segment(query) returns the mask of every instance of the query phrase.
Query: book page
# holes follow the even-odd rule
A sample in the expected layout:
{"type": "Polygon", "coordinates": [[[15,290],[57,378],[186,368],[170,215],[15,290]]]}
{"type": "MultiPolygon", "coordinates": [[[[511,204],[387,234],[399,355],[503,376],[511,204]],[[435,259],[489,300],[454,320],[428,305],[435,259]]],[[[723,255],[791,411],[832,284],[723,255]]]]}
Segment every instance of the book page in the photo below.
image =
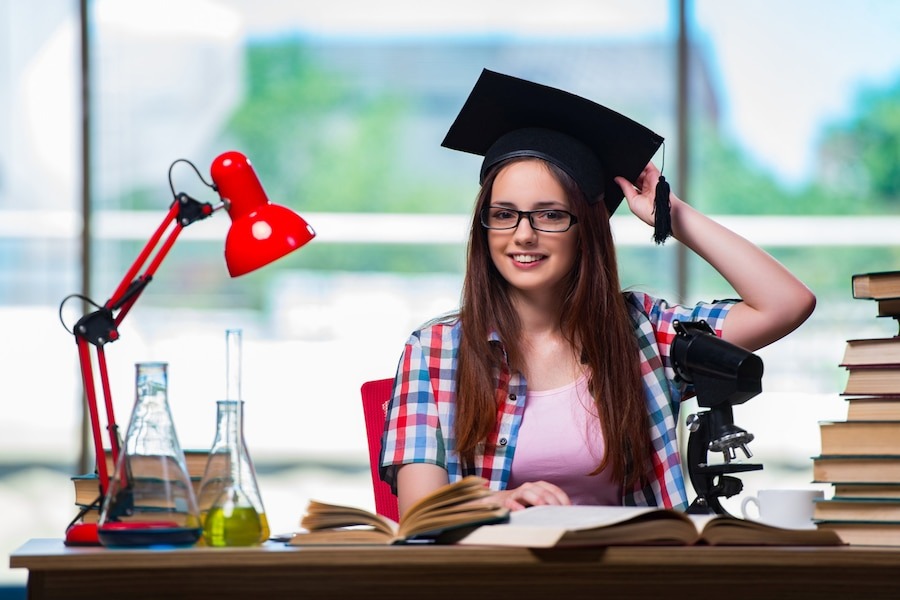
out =
{"type": "Polygon", "coordinates": [[[467,476],[460,480],[449,484],[422,498],[413,504],[406,512],[401,520],[412,522],[417,514],[431,511],[437,508],[469,501],[484,497],[491,493],[487,487],[485,479],[473,476],[467,476]]]}
{"type": "Polygon", "coordinates": [[[705,516],[689,515],[698,526],[702,526],[702,541],[708,545],[787,546],[818,546],[841,545],[841,540],[832,532],[815,528],[784,528],[755,521],[725,516],[705,516]]]}
{"type": "Polygon", "coordinates": [[[405,522],[400,524],[399,537],[404,538],[416,538],[427,537],[447,532],[447,531],[466,527],[470,528],[495,523],[504,523],[508,521],[509,509],[497,504],[468,504],[456,506],[444,507],[432,512],[419,513],[414,523],[405,522]]]}
{"type": "Polygon", "coordinates": [[[311,500],[306,513],[300,522],[301,526],[310,531],[324,529],[357,526],[369,526],[391,537],[396,536],[398,529],[398,524],[387,518],[358,508],[331,504],[311,500]]]}
{"type": "Polygon", "coordinates": [[[573,530],[606,526],[628,520],[643,514],[660,510],[653,507],[597,506],[576,505],[578,506],[537,506],[518,511],[513,511],[510,516],[510,525],[535,526],[543,526],[573,530]]]}
{"type": "Polygon", "coordinates": [[[285,540],[287,545],[294,546],[346,545],[386,545],[393,542],[394,538],[379,530],[368,528],[351,528],[338,529],[325,529],[299,532],[291,534],[285,540]]]}

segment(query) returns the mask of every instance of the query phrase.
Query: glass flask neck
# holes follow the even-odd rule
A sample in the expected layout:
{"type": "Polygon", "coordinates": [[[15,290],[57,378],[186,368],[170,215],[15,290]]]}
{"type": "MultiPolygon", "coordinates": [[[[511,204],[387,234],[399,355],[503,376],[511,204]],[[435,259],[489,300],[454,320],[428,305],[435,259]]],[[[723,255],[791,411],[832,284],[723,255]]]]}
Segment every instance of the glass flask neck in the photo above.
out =
{"type": "Polygon", "coordinates": [[[214,451],[220,447],[243,445],[243,434],[242,429],[243,421],[241,418],[243,410],[243,401],[233,400],[221,400],[217,402],[217,428],[213,450],[214,451]]]}
{"type": "Polygon", "coordinates": [[[226,394],[225,398],[228,400],[242,400],[241,389],[242,349],[242,329],[228,329],[226,332],[226,394]]]}
{"type": "Polygon", "coordinates": [[[167,400],[167,390],[168,386],[167,375],[167,363],[161,362],[152,362],[148,363],[136,363],[135,380],[136,400],[151,399],[167,400]]]}
{"type": "Polygon", "coordinates": [[[238,486],[242,484],[245,466],[241,463],[247,459],[244,446],[242,413],[244,401],[232,400],[219,400],[217,404],[217,429],[211,453],[228,456],[228,463],[235,465],[231,472],[232,483],[238,486]]]}

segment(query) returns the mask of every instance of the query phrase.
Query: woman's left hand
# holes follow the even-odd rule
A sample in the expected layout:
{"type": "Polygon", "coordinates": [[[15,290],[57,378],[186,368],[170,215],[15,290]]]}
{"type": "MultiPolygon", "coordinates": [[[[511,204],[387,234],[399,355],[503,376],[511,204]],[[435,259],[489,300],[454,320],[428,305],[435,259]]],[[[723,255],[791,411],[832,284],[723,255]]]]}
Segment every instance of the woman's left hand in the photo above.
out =
{"type": "MultiPolygon", "coordinates": [[[[651,161],[644,169],[633,184],[623,177],[616,177],[614,180],[622,190],[631,212],[650,226],[654,226],[655,193],[660,176],[660,172],[651,161]]],[[[674,195],[670,194],[670,201],[674,195]]]]}

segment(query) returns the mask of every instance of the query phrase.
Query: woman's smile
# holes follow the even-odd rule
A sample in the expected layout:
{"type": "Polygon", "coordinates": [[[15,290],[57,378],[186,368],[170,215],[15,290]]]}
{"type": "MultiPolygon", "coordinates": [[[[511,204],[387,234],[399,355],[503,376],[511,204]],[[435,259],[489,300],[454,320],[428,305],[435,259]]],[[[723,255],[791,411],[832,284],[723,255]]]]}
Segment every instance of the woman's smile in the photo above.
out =
{"type": "Polygon", "coordinates": [[[512,254],[510,256],[514,262],[524,267],[535,266],[546,258],[546,255],[540,254],[512,254]]]}

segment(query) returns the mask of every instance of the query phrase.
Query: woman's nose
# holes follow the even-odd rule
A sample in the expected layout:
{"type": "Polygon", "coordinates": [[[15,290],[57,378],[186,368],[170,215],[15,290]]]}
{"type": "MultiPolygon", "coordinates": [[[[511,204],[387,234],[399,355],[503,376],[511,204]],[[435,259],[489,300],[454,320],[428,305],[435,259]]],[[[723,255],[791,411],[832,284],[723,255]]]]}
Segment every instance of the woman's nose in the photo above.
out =
{"type": "Polygon", "coordinates": [[[529,218],[525,215],[523,215],[516,227],[514,235],[517,242],[523,243],[532,242],[536,237],[536,231],[532,226],[529,218]]]}

